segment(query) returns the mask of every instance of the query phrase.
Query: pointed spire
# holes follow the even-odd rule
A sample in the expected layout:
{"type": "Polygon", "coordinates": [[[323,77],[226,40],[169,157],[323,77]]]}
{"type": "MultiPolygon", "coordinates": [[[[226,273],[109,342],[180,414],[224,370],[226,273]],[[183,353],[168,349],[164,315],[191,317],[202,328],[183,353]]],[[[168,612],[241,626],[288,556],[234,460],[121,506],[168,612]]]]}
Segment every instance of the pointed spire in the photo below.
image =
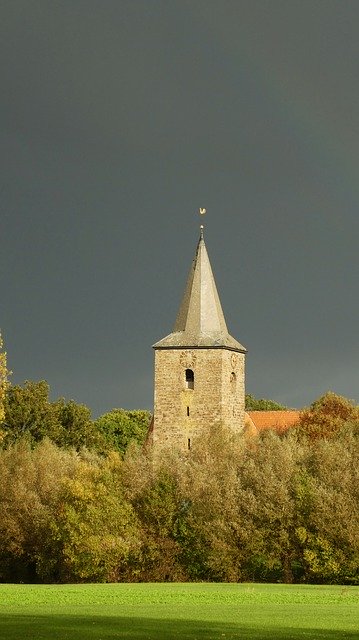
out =
{"type": "Polygon", "coordinates": [[[155,344],[154,348],[199,347],[226,347],[237,351],[246,352],[245,348],[229,335],[214,279],[204,240],[203,228],[201,224],[200,236],[194,260],[188,278],[184,294],[172,333],[155,344]]]}

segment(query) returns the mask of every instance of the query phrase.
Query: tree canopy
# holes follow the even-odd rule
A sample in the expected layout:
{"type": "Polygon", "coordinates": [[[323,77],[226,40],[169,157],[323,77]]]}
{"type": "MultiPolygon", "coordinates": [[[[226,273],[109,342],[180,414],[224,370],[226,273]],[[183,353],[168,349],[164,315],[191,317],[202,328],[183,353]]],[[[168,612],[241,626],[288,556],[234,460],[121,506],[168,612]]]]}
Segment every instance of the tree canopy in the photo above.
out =
{"type": "Polygon", "coordinates": [[[133,442],[142,447],[146,437],[151,417],[151,413],[146,410],[125,410],[120,408],[114,409],[98,418],[95,423],[96,428],[102,435],[105,441],[107,450],[115,449],[124,454],[130,443],[133,442]]]}
{"type": "MultiPolygon", "coordinates": [[[[214,429],[211,425],[193,440],[191,451],[185,452],[166,450],[158,458],[151,449],[142,447],[150,418],[150,412],[115,409],[93,421],[88,408],[71,400],[50,401],[48,383],[27,381],[24,385],[7,386],[4,400],[3,439],[0,448],[0,581],[80,582],[85,581],[290,581],[359,584],[359,411],[353,402],[330,392],[317,400],[303,413],[298,427],[281,435],[269,430],[252,439],[221,427],[214,429]]],[[[260,400],[265,403],[266,410],[273,410],[273,402],[260,400]]]]}
{"type": "Polygon", "coordinates": [[[295,430],[281,437],[273,432],[265,432],[254,444],[243,436],[221,428],[209,429],[195,440],[189,454],[167,451],[159,460],[138,448],[129,448],[124,457],[116,451],[103,455],[58,447],[46,438],[32,446],[28,440],[22,439],[0,450],[0,581],[80,582],[85,581],[269,581],[359,584],[359,438],[353,424],[337,438],[312,440],[299,437],[295,430]]]}
{"type": "Polygon", "coordinates": [[[25,381],[24,385],[7,385],[3,403],[3,417],[0,423],[2,427],[3,439],[6,446],[24,436],[33,444],[40,442],[43,438],[48,437],[56,444],[63,447],[74,447],[77,451],[83,447],[103,453],[113,450],[119,451],[123,455],[131,443],[135,443],[140,446],[144,443],[151,417],[150,411],[144,410],[136,410],[114,409],[99,417],[96,421],[92,421],[90,409],[84,405],[71,400],[60,398],[55,401],[50,401],[49,396],[50,390],[47,381],[25,381]]]}
{"type": "Polygon", "coordinates": [[[344,397],[329,391],[318,399],[307,409],[301,412],[298,430],[302,434],[313,440],[325,438],[332,438],[338,435],[343,428],[347,423],[354,422],[359,420],[359,408],[350,400],[344,397]]]}
{"type": "Polygon", "coordinates": [[[3,421],[5,413],[4,405],[6,392],[8,384],[8,375],[9,373],[7,369],[7,358],[6,353],[3,349],[3,342],[1,332],[0,333],[0,423],[3,421]]]}
{"type": "Polygon", "coordinates": [[[4,443],[8,444],[26,436],[31,443],[36,443],[47,437],[60,446],[74,447],[78,449],[85,446],[90,449],[102,448],[102,437],[96,429],[92,420],[90,410],[84,405],[75,403],[73,400],[67,401],[61,398],[53,402],[49,401],[49,384],[45,381],[34,382],[26,381],[23,386],[19,385],[9,385],[5,398],[3,423],[4,443]]]}
{"type": "Polygon", "coordinates": [[[257,398],[251,394],[245,394],[245,407],[246,411],[267,411],[286,410],[287,407],[276,402],[272,400],[260,398],[257,398]]]}

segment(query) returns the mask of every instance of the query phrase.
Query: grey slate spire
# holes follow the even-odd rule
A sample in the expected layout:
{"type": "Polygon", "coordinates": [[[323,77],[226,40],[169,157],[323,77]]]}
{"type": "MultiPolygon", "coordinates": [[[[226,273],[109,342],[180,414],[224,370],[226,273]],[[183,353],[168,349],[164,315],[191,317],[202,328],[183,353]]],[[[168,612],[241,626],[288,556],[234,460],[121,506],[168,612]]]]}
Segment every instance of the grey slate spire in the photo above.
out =
{"type": "Polygon", "coordinates": [[[189,347],[226,348],[245,353],[246,349],[242,345],[229,335],[208,256],[203,235],[203,231],[201,227],[201,233],[193,263],[188,278],[184,294],[172,333],[155,344],[154,348],[178,348],[189,347]]]}

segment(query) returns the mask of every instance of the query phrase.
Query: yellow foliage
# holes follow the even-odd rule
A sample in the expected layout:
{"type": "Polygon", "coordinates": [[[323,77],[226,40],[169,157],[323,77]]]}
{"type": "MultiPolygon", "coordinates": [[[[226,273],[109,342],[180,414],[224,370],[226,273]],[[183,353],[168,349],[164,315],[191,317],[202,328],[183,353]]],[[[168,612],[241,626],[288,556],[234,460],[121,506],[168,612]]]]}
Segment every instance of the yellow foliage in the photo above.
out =
{"type": "Polygon", "coordinates": [[[297,538],[301,545],[304,545],[308,537],[308,533],[305,527],[300,527],[296,528],[295,531],[297,538]]]}
{"type": "Polygon", "coordinates": [[[7,369],[7,365],[6,352],[2,351],[3,346],[3,342],[2,337],[0,332],[0,422],[4,420],[5,413],[4,412],[4,402],[6,390],[8,383],[8,375],[9,373],[7,369]]]}
{"type": "Polygon", "coordinates": [[[347,422],[358,420],[359,416],[359,408],[346,398],[332,392],[328,392],[314,402],[309,409],[306,409],[301,412],[299,424],[299,433],[302,433],[312,440],[325,439],[330,439],[336,436],[347,422]]]}
{"type": "Polygon", "coordinates": [[[336,551],[332,546],[329,541],[322,536],[318,535],[314,535],[306,531],[304,527],[299,527],[296,531],[299,540],[301,544],[306,545],[303,550],[303,557],[308,566],[309,572],[314,575],[323,577],[337,575],[340,571],[340,563],[336,551]]]}

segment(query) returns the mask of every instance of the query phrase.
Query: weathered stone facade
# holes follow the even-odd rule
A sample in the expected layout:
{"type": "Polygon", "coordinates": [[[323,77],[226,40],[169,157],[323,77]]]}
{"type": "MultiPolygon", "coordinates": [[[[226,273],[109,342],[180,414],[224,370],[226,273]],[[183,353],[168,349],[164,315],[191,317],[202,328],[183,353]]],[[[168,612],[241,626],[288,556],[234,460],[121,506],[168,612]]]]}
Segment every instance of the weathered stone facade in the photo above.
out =
{"type": "Polygon", "coordinates": [[[229,334],[221,306],[203,237],[202,231],[173,332],[155,344],[155,390],[153,432],[152,432],[153,444],[156,449],[166,446],[176,447],[187,450],[191,448],[193,439],[204,427],[214,427],[221,424],[237,431],[244,428],[245,398],[245,357],[246,349],[229,334]]]}
{"type": "Polygon", "coordinates": [[[242,430],[244,423],[244,354],[221,348],[198,348],[196,349],[158,349],[155,353],[155,394],[153,443],[156,448],[167,445],[189,450],[194,437],[205,426],[225,425],[235,430],[242,430]],[[188,388],[186,380],[186,370],[192,370],[194,375],[193,388],[188,388]]]}

